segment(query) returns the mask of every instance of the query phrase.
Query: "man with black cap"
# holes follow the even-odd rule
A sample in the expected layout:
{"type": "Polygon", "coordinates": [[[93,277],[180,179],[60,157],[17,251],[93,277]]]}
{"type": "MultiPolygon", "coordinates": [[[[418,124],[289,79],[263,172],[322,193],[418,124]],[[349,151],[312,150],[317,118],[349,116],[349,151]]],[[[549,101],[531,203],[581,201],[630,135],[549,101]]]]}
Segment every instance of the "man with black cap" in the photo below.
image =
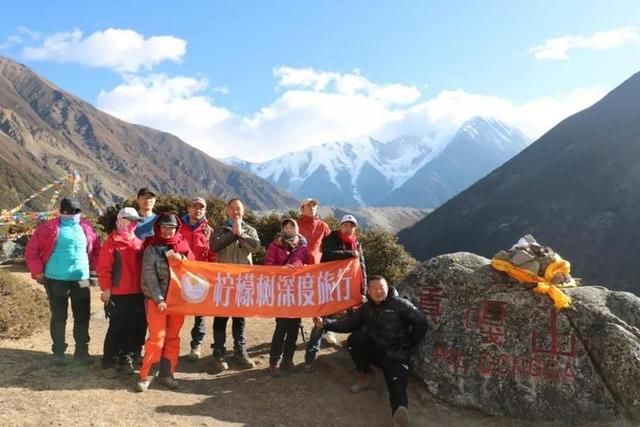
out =
{"type": "Polygon", "coordinates": [[[153,224],[157,216],[157,215],[152,212],[156,202],[156,194],[147,187],[143,187],[138,191],[136,200],[139,208],[138,212],[142,220],[138,224],[135,231],[135,235],[141,240],[154,235],[153,224]]]}
{"type": "Polygon", "coordinates": [[[93,362],[88,352],[89,336],[90,301],[89,280],[91,276],[95,276],[100,249],[99,238],[90,223],[81,217],[81,206],[76,199],[64,198],[60,205],[60,216],[38,226],[25,248],[25,260],[33,278],[45,286],[51,311],[50,332],[53,343],[54,363],[62,365],[66,363],[65,351],[67,347],[65,337],[68,303],[70,298],[74,321],[73,330],[75,345],[74,359],[80,363],[89,364],[93,362]]]}

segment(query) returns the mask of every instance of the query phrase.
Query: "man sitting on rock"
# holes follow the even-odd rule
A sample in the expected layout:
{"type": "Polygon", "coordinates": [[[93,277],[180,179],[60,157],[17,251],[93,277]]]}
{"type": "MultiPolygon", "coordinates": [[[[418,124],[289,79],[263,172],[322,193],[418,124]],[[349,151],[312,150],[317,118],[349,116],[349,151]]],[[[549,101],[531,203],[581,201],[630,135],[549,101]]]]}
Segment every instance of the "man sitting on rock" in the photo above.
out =
{"type": "Polygon", "coordinates": [[[394,426],[408,426],[408,399],[406,391],[410,356],[416,346],[424,336],[427,330],[427,317],[406,299],[400,298],[394,288],[389,288],[385,278],[381,276],[371,276],[368,281],[368,301],[351,315],[338,320],[317,317],[313,319],[316,327],[335,332],[352,332],[348,339],[348,347],[358,374],[357,382],[350,387],[350,392],[357,393],[372,388],[374,381],[371,363],[382,369],[389,393],[394,426]]]}

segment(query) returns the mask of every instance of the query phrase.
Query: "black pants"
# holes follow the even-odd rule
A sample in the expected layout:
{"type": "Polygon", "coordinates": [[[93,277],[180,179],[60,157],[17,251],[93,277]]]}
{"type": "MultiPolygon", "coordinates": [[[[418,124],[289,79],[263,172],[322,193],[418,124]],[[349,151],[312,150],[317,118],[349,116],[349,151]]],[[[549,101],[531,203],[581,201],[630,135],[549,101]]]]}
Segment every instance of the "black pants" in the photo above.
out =
{"type": "MultiPolygon", "coordinates": [[[[214,317],[213,326],[213,332],[214,342],[212,346],[214,354],[217,356],[224,356],[226,350],[224,345],[226,340],[226,327],[229,317],[214,317]]],[[[234,317],[232,320],[232,333],[234,341],[234,353],[238,354],[244,351],[246,345],[245,330],[245,324],[246,326],[245,318],[238,318],[234,317]]]]}
{"type": "Polygon", "coordinates": [[[291,362],[296,348],[296,343],[299,331],[301,320],[300,318],[276,318],[276,326],[273,334],[270,352],[270,365],[277,365],[282,354],[283,361],[291,362]]]}
{"type": "Polygon", "coordinates": [[[194,316],[194,324],[191,330],[191,335],[192,339],[190,343],[191,350],[195,348],[202,343],[202,339],[203,340],[206,333],[206,326],[205,321],[203,316],[194,316]]]}
{"type": "Polygon", "coordinates": [[[89,334],[90,302],[89,280],[73,281],[64,281],[46,278],[45,282],[45,286],[49,302],[51,315],[50,326],[50,332],[53,343],[51,351],[55,354],[64,354],[67,347],[65,340],[65,333],[68,309],[69,299],[71,300],[71,305],[74,322],[73,325],[73,335],[75,343],[75,354],[78,355],[88,354],[89,334]]]}
{"type": "Polygon", "coordinates": [[[140,351],[140,336],[144,336],[147,327],[143,294],[135,294],[131,295],[112,295],[109,300],[105,305],[106,312],[109,317],[109,325],[104,342],[102,365],[105,368],[114,366],[118,361],[122,364],[134,358],[134,354],[140,351]]]}
{"type": "Polygon", "coordinates": [[[348,339],[348,346],[350,353],[358,371],[362,373],[367,373],[371,372],[371,363],[382,369],[389,393],[392,413],[400,406],[408,407],[408,399],[406,391],[408,376],[408,362],[406,361],[389,358],[384,351],[384,349],[379,347],[364,331],[360,330],[351,334],[348,339]]]}

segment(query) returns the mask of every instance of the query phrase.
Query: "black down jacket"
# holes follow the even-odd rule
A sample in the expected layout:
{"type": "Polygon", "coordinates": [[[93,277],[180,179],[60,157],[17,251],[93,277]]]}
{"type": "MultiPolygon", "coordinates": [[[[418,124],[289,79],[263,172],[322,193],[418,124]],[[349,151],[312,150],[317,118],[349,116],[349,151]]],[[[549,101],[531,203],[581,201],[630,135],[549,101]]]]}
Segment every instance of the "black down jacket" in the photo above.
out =
{"type": "Polygon", "coordinates": [[[330,319],[325,319],[325,330],[343,333],[351,332],[361,329],[375,342],[377,347],[383,351],[390,358],[399,360],[408,361],[414,348],[424,336],[428,328],[427,318],[425,314],[413,305],[410,301],[399,297],[397,291],[393,288],[389,288],[388,296],[382,303],[376,304],[370,299],[357,310],[338,320],[330,319]]]}

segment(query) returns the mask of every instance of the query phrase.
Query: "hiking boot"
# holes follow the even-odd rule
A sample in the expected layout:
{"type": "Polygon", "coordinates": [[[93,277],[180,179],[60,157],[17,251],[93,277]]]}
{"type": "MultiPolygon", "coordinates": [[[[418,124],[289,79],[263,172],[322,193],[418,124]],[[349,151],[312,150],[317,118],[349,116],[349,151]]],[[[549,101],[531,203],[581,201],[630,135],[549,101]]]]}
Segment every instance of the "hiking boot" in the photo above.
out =
{"type": "Polygon", "coordinates": [[[125,359],[119,366],[120,370],[123,374],[128,375],[132,374],[136,371],[133,365],[133,361],[130,359],[125,359]]]}
{"type": "Polygon", "coordinates": [[[407,427],[409,424],[409,418],[408,409],[404,406],[399,406],[394,413],[392,418],[393,420],[393,427],[407,427]]]}
{"type": "Polygon", "coordinates": [[[282,371],[290,373],[294,371],[295,369],[295,364],[291,361],[287,360],[283,360],[280,364],[280,368],[282,371]]]}
{"type": "Polygon", "coordinates": [[[142,364],[142,359],[143,359],[140,352],[135,352],[132,358],[132,363],[134,367],[140,368],[142,364]]]}
{"type": "Polygon", "coordinates": [[[350,391],[353,393],[359,393],[373,388],[374,384],[373,374],[365,374],[359,373],[356,383],[350,386],[350,391]]]}
{"type": "Polygon", "coordinates": [[[307,373],[311,373],[315,372],[315,367],[314,363],[305,363],[304,366],[304,372],[307,373]]]}
{"type": "Polygon", "coordinates": [[[149,387],[152,381],[152,377],[149,377],[145,380],[140,380],[136,383],[135,388],[134,388],[136,392],[145,392],[149,387]]]}
{"type": "Polygon", "coordinates": [[[229,368],[228,364],[225,359],[224,356],[214,354],[213,361],[213,368],[215,372],[220,372],[228,370],[229,368]]]}
{"type": "Polygon", "coordinates": [[[269,372],[272,378],[278,378],[282,377],[282,372],[278,367],[277,365],[271,365],[269,368],[269,372]]]}
{"type": "Polygon", "coordinates": [[[87,353],[78,353],[74,355],[74,361],[84,365],[92,365],[94,362],[94,358],[87,353]]]}
{"type": "Polygon", "coordinates": [[[255,367],[255,364],[251,359],[245,349],[240,352],[235,354],[235,357],[243,369],[251,369],[255,367]]]}
{"type": "Polygon", "coordinates": [[[117,377],[118,377],[118,371],[113,367],[107,367],[102,370],[102,376],[108,379],[113,379],[117,377]]]}
{"type": "Polygon", "coordinates": [[[187,355],[187,360],[192,361],[196,361],[200,359],[201,357],[201,346],[200,344],[192,348],[188,356],[187,355]]]}
{"type": "Polygon", "coordinates": [[[176,379],[170,376],[163,376],[157,378],[157,382],[169,389],[171,390],[175,390],[180,388],[180,385],[176,379]]]}
{"type": "Polygon", "coordinates": [[[63,353],[58,353],[53,355],[53,364],[58,366],[62,366],[66,365],[68,361],[66,355],[63,353]]]}

